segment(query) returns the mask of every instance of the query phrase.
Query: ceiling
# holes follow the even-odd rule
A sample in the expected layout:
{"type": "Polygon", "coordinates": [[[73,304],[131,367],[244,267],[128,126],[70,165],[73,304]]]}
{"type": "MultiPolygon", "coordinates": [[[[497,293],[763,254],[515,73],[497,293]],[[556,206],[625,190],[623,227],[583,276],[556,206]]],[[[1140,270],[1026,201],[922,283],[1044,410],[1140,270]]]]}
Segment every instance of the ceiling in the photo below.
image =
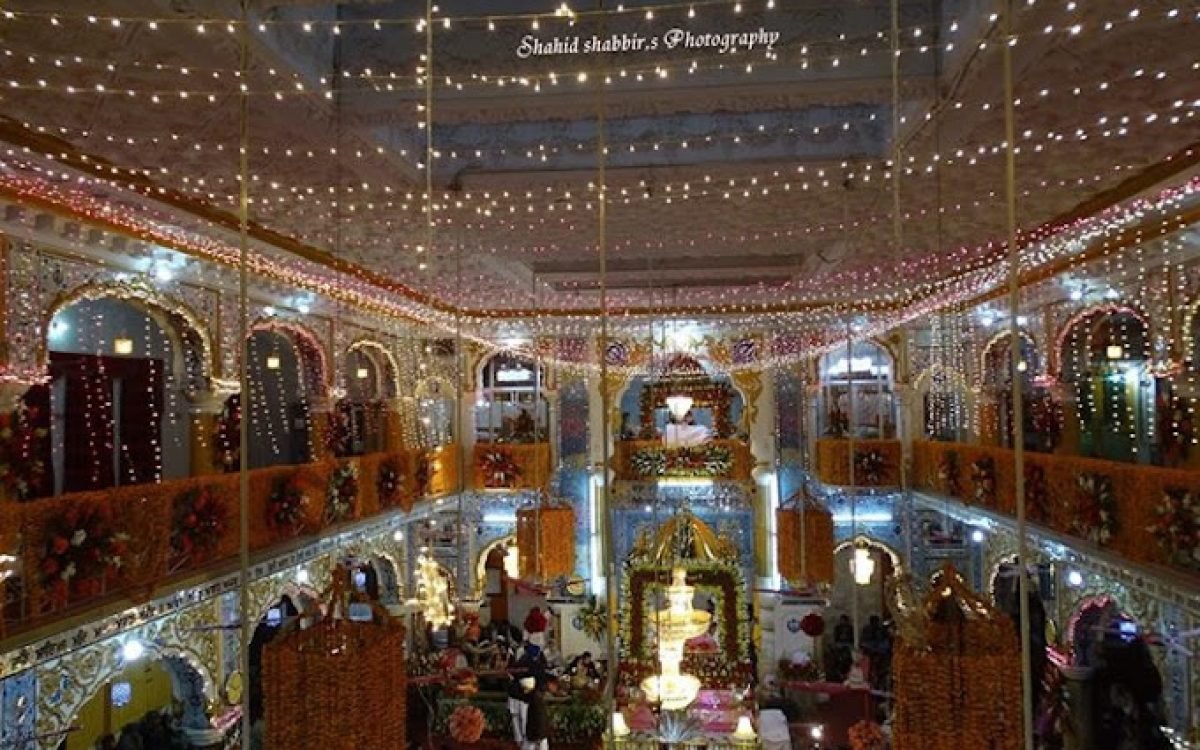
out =
{"type": "MultiPolygon", "coordinates": [[[[1000,29],[990,0],[905,1],[899,7],[900,238],[892,223],[893,90],[889,3],[863,0],[702,0],[693,4],[604,0],[607,11],[556,16],[553,1],[442,0],[434,20],[432,92],[423,83],[426,34],[412,2],[252,3],[246,66],[249,209],[252,222],[291,240],[287,247],[324,252],[443,304],[479,314],[595,310],[601,303],[598,143],[606,143],[605,300],[612,309],[679,307],[708,312],[744,312],[748,305],[802,304],[837,309],[873,302],[901,304],[944,290],[964,269],[994,263],[1007,235],[1000,29]],[[711,49],[519,58],[517,51],[525,37],[591,40],[623,35],[663,40],[672,29],[693,33],[779,32],[774,47],[721,54],[711,49]],[[425,173],[427,119],[432,120],[432,171],[425,173]],[[427,178],[434,188],[432,208],[424,198],[427,178]]],[[[136,172],[140,180],[187,197],[173,206],[235,215],[239,204],[240,75],[240,9],[231,2],[106,0],[86,6],[67,0],[16,0],[0,23],[3,113],[13,121],[60,138],[63,147],[136,172]]],[[[1134,14],[1125,0],[1019,3],[1015,46],[1018,224],[1031,231],[1200,140],[1195,101],[1197,17],[1156,2],[1134,14]]]]}

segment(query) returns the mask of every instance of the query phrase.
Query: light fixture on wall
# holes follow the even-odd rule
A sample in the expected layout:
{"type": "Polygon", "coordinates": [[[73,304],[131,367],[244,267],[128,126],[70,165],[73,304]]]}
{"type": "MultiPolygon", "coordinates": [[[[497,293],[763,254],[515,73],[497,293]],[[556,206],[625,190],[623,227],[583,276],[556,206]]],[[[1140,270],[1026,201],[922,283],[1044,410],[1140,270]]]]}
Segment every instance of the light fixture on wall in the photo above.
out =
{"type": "Polygon", "coordinates": [[[281,365],[280,357],[276,354],[271,354],[266,357],[265,365],[268,370],[279,370],[281,365]]]}
{"type": "Polygon", "coordinates": [[[113,348],[116,355],[129,355],[133,353],[133,340],[124,335],[118,335],[113,341],[113,348]]]}
{"type": "Polygon", "coordinates": [[[850,561],[850,569],[856,584],[864,586],[870,584],[875,570],[876,564],[868,547],[864,545],[859,545],[854,548],[853,555],[850,561]]]}
{"type": "Polygon", "coordinates": [[[368,368],[364,367],[359,367],[356,371],[356,377],[361,380],[369,378],[369,372],[368,368]]]}
{"type": "Polygon", "coordinates": [[[1028,368],[1028,362],[1021,360],[1023,361],[1018,362],[1017,369],[1020,372],[1026,372],[1028,368]]]}
{"type": "Polygon", "coordinates": [[[1106,348],[1106,357],[1110,360],[1121,360],[1124,356],[1124,348],[1120,345],[1108,345],[1106,348]]]}
{"type": "Polygon", "coordinates": [[[130,663],[140,660],[145,653],[145,648],[141,641],[133,639],[124,642],[121,649],[121,655],[123,662],[130,663]]]}
{"type": "Polygon", "coordinates": [[[666,403],[671,416],[678,420],[682,420],[692,408],[694,402],[692,397],[680,394],[671,395],[666,398],[666,403]]]}

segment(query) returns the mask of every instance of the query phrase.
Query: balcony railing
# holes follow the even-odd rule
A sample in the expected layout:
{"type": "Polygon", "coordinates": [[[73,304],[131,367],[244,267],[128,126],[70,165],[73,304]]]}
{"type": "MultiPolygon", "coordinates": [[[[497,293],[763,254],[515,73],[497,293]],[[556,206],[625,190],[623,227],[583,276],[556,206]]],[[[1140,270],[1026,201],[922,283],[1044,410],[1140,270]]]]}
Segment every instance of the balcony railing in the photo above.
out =
{"type": "MultiPolygon", "coordinates": [[[[1031,522],[1104,548],[1133,562],[1169,567],[1195,575],[1200,573],[1200,471],[1171,469],[1089,458],[1025,452],[1024,465],[1026,518],[1031,522]]],[[[964,503],[1015,516],[1015,465],[1011,449],[947,442],[915,441],[913,449],[913,487],[960,499],[964,503]]]]}
{"type": "MultiPolygon", "coordinates": [[[[0,636],[85,609],[117,594],[141,600],[188,574],[236,560],[239,547],[239,474],[231,473],[71,494],[25,503],[0,502],[0,554],[16,557],[1,585],[4,605],[0,636]]],[[[457,445],[425,451],[410,450],[316,463],[260,469],[249,472],[249,547],[256,553],[303,538],[319,536],[348,523],[394,510],[410,510],[416,501],[454,490],[459,466],[457,445]]]]}
{"type": "Polygon", "coordinates": [[[873,487],[896,487],[900,485],[900,467],[902,459],[902,447],[900,441],[885,439],[857,439],[853,441],[854,451],[854,474],[852,482],[850,474],[850,441],[844,438],[825,438],[816,440],[816,476],[824,484],[838,486],[873,487]]]}

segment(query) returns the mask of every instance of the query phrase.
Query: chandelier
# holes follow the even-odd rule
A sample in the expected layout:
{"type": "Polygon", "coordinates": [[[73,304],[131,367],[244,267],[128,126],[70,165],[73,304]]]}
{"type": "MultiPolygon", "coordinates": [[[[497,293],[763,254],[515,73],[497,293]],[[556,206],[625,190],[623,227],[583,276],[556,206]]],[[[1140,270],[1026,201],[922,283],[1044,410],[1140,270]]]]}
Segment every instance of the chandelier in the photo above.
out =
{"type": "Polygon", "coordinates": [[[424,550],[418,561],[417,581],[418,587],[418,599],[424,619],[436,630],[450,625],[453,620],[450,603],[448,583],[437,562],[426,550],[424,550]]]}
{"type": "Polygon", "coordinates": [[[850,561],[850,570],[853,575],[856,584],[865,586],[871,582],[876,565],[869,548],[865,545],[859,545],[854,548],[853,555],[850,561]]]}
{"type": "Polygon", "coordinates": [[[712,617],[710,613],[694,611],[692,604],[694,588],[686,584],[686,570],[677,567],[673,571],[673,583],[667,588],[668,608],[658,611],[656,619],[658,632],[660,671],[642,681],[641,686],[649,701],[659,703],[663,710],[682,710],[694,701],[700,691],[700,681],[692,675],[679,673],[686,641],[706,633],[712,617]]]}

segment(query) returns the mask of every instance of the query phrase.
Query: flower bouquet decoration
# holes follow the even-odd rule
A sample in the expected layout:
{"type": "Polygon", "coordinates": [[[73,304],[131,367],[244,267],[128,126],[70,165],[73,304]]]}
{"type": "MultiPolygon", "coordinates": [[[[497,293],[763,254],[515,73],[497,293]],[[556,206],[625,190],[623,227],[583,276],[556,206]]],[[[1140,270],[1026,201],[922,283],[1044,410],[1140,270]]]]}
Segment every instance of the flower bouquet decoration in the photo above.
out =
{"type": "Polygon", "coordinates": [[[82,503],[71,508],[51,522],[41,563],[42,583],[57,603],[64,604],[72,597],[86,597],[98,595],[102,591],[105,578],[120,571],[124,564],[129,538],[127,534],[113,530],[109,510],[98,503],[82,503]]]}
{"type": "Polygon", "coordinates": [[[638,477],[645,478],[661,477],[665,474],[667,466],[667,459],[665,451],[659,448],[643,448],[634,452],[630,457],[630,464],[633,471],[638,477]]]}
{"type": "Polygon", "coordinates": [[[198,563],[210,558],[217,549],[223,535],[229,526],[229,509],[225,499],[214,493],[213,488],[205,486],[189,490],[176,498],[174,506],[171,541],[171,568],[176,569],[189,562],[198,563]]]}
{"type": "Polygon", "coordinates": [[[1071,534],[1101,546],[1106,546],[1112,539],[1118,528],[1116,502],[1111,478],[1105,475],[1093,472],[1081,472],[1077,478],[1077,502],[1073,507],[1067,506],[1067,515],[1071,518],[1069,530],[1071,534]]]}
{"type": "Polygon", "coordinates": [[[404,478],[398,461],[393,459],[383,461],[379,467],[377,478],[377,493],[382,508],[403,507],[404,478]]]}
{"type": "Polygon", "coordinates": [[[1200,500],[1192,492],[1170,489],[1165,491],[1155,508],[1155,521],[1148,529],[1154,536],[1160,548],[1167,554],[1168,560],[1172,564],[1191,569],[1200,569],[1200,500]]]}
{"type": "Polygon", "coordinates": [[[886,468],[886,461],[883,455],[877,450],[869,450],[867,451],[856,451],[855,458],[855,466],[856,480],[860,485],[871,486],[879,485],[883,479],[886,468]]]}
{"type": "Polygon", "coordinates": [[[973,502],[977,505],[989,507],[995,507],[997,488],[995,464],[993,457],[983,456],[971,463],[971,476],[973,487],[973,502]]]}
{"type": "Polygon", "coordinates": [[[280,536],[298,536],[305,528],[305,509],[309,501],[297,473],[276,482],[268,502],[268,524],[280,536]]]}
{"type": "Polygon", "coordinates": [[[484,453],[480,459],[485,486],[489,488],[509,488],[514,487],[522,474],[522,470],[508,451],[497,449],[493,449],[484,453]]]}
{"type": "Polygon", "coordinates": [[[479,741],[486,726],[485,716],[480,709],[467,703],[455,708],[450,716],[448,724],[450,736],[457,742],[465,744],[473,744],[479,741]]]}

